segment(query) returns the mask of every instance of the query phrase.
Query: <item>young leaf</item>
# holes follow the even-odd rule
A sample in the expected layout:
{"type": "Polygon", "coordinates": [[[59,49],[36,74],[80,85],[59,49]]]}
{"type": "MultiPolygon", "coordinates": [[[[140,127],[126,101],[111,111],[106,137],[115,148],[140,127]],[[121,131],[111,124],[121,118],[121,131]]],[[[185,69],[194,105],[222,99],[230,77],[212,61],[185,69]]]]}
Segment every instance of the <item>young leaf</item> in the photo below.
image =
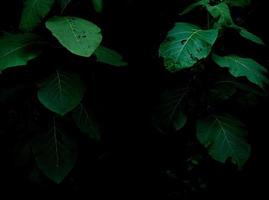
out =
{"type": "Polygon", "coordinates": [[[40,134],[33,139],[32,144],[32,150],[34,154],[36,162],[39,168],[46,176],[52,180],[57,183],[61,183],[71,170],[74,166],[77,158],[77,150],[75,141],[72,137],[71,139],[66,132],[55,125],[55,119],[50,130],[46,133],[40,134]]]}
{"type": "Polygon", "coordinates": [[[96,12],[99,13],[101,13],[103,10],[103,0],[92,0],[92,3],[96,12]]]}
{"type": "Polygon", "coordinates": [[[25,0],[20,23],[20,29],[24,31],[32,31],[35,27],[39,25],[44,17],[48,14],[51,8],[54,3],[54,0],[25,0]]]}
{"type": "Polygon", "coordinates": [[[229,69],[229,71],[233,76],[238,77],[244,76],[251,82],[263,88],[264,84],[269,82],[268,81],[268,80],[264,73],[267,73],[267,69],[252,59],[248,58],[243,58],[235,55],[231,55],[222,57],[215,54],[212,57],[214,62],[221,67],[225,67],[229,69]]]}
{"type": "Polygon", "coordinates": [[[232,25],[233,25],[233,21],[231,15],[230,10],[227,4],[223,2],[216,5],[212,6],[208,4],[206,7],[206,8],[212,17],[215,19],[216,23],[215,22],[215,27],[228,27],[232,25]]]}
{"type": "Polygon", "coordinates": [[[207,30],[203,30],[196,26],[191,24],[185,23],[176,23],[173,29],[169,32],[165,41],[161,45],[159,50],[160,56],[164,58],[165,65],[167,69],[172,72],[178,71],[182,69],[191,67],[196,64],[200,60],[206,58],[209,54],[213,45],[217,38],[218,34],[218,30],[214,29],[207,30]]]}
{"type": "Polygon", "coordinates": [[[202,6],[206,6],[209,5],[209,0],[200,0],[196,2],[191,4],[192,5],[190,5],[180,13],[180,15],[184,15],[187,14],[198,7],[202,6]]]}
{"type": "Polygon", "coordinates": [[[79,129],[80,129],[82,133],[86,134],[89,138],[96,140],[100,140],[100,134],[99,129],[96,122],[95,122],[94,118],[91,113],[86,110],[83,104],[80,104],[73,112],[72,114],[74,121],[79,129]]]}
{"type": "Polygon", "coordinates": [[[111,49],[107,48],[103,46],[99,46],[94,53],[94,54],[96,57],[98,62],[100,62],[114,66],[120,67],[121,66],[126,66],[127,64],[123,59],[121,55],[117,52],[111,49]]]}
{"type": "Polygon", "coordinates": [[[26,34],[6,34],[0,37],[0,71],[2,71],[8,68],[24,65],[26,65],[28,61],[29,61],[37,57],[41,52],[41,51],[34,47],[39,41],[40,43],[40,39],[41,38],[36,35],[28,33],[24,33],[26,34]]]}
{"type": "Polygon", "coordinates": [[[72,0],[58,0],[57,2],[61,10],[61,13],[63,13],[66,8],[70,3],[72,0]]]}
{"type": "Polygon", "coordinates": [[[85,91],[85,86],[83,82],[78,75],[71,73],[56,71],[56,73],[43,82],[42,86],[38,89],[38,98],[41,103],[48,109],[54,112],[63,116],[64,115],[72,110],[79,105],[85,91]]]}
{"type": "Polygon", "coordinates": [[[231,158],[231,161],[235,164],[241,169],[250,156],[251,149],[250,145],[246,142],[245,138],[247,133],[243,124],[237,119],[231,116],[227,115],[221,115],[217,116],[213,115],[204,119],[198,120],[197,125],[197,138],[200,142],[202,144],[207,148],[209,153],[212,157],[214,159],[220,162],[224,163],[227,159],[231,158]]]}
{"type": "Polygon", "coordinates": [[[165,92],[161,95],[160,104],[156,110],[154,111],[153,118],[153,124],[156,128],[162,132],[165,132],[170,129],[173,128],[177,131],[183,128],[187,122],[187,118],[183,111],[184,109],[186,99],[189,92],[189,87],[183,87],[185,88],[176,89],[165,92]]]}
{"type": "Polygon", "coordinates": [[[224,0],[225,2],[231,6],[239,7],[243,7],[248,6],[251,2],[251,0],[224,0]]]}
{"type": "Polygon", "coordinates": [[[102,37],[100,28],[91,22],[80,18],[74,17],[53,17],[46,22],[46,26],[63,46],[67,49],[74,54],[85,57],[90,57],[101,43],[102,37]]]}

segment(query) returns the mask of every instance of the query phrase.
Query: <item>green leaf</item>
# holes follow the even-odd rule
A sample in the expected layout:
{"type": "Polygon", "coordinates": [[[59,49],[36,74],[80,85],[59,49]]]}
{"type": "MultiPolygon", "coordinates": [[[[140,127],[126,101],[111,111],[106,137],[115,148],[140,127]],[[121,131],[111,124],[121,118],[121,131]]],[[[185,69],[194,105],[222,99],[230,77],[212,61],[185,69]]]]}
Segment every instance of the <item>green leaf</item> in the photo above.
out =
{"type": "Polygon", "coordinates": [[[85,90],[85,86],[83,82],[78,75],[71,73],[56,71],[57,72],[43,82],[42,86],[38,89],[38,98],[41,103],[48,109],[54,112],[63,116],[64,115],[72,110],[79,105],[80,102],[83,97],[85,90]]]}
{"type": "Polygon", "coordinates": [[[99,13],[101,13],[103,10],[103,0],[92,0],[92,3],[96,12],[99,13]]]}
{"type": "Polygon", "coordinates": [[[216,5],[212,6],[208,4],[206,7],[206,8],[210,14],[215,20],[216,21],[214,26],[219,28],[224,27],[228,27],[234,24],[234,23],[231,16],[230,10],[227,4],[223,2],[216,5]]]}
{"type": "Polygon", "coordinates": [[[123,57],[117,52],[111,49],[107,48],[103,46],[99,46],[94,53],[94,54],[96,57],[98,62],[100,62],[111,65],[120,67],[121,66],[126,66],[127,64],[123,59],[123,57]]]}
{"type": "Polygon", "coordinates": [[[178,131],[184,127],[187,121],[187,118],[183,111],[185,107],[186,101],[189,91],[190,87],[182,87],[184,88],[175,89],[167,91],[162,94],[160,98],[160,102],[158,106],[154,111],[153,116],[153,124],[157,130],[158,129],[161,132],[166,132],[170,130],[172,128],[177,131],[178,131]]]}
{"type": "Polygon", "coordinates": [[[41,23],[41,22],[44,18],[49,12],[54,3],[54,0],[25,0],[20,23],[20,29],[24,31],[31,31],[41,23]]]}
{"type": "Polygon", "coordinates": [[[59,17],[57,16],[50,19],[46,22],[46,26],[63,46],[67,49],[74,54],[85,57],[90,57],[101,43],[102,37],[100,28],[93,23],[89,21],[80,18],[74,17],[59,17]]]}
{"type": "Polygon", "coordinates": [[[260,45],[265,45],[261,38],[252,33],[241,27],[240,26],[238,30],[240,35],[246,39],[250,40],[251,41],[260,45]]]}
{"type": "Polygon", "coordinates": [[[86,109],[83,104],[80,104],[73,112],[72,114],[74,121],[79,129],[80,129],[82,133],[86,134],[89,138],[96,140],[100,140],[100,132],[96,122],[94,119],[93,115],[89,112],[86,109]]]}
{"type": "Polygon", "coordinates": [[[225,2],[231,6],[239,7],[243,7],[248,6],[251,2],[251,0],[225,0],[225,2]]]}
{"type": "Polygon", "coordinates": [[[32,142],[32,148],[35,158],[37,164],[39,168],[46,176],[52,180],[57,183],[61,183],[64,179],[67,176],[74,166],[77,158],[77,150],[75,140],[68,135],[66,131],[62,129],[57,126],[54,119],[53,125],[50,130],[46,133],[40,134],[35,137],[32,142]]]}
{"type": "Polygon", "coordinates": [[[209,0],[202,0],[198,1],[194,3],[193,3],[190,5],[180,13],[180,15],[184,15],[187,14],[198,7],[202,6],[206,6],[209,5],[209,0]]]}
{"type": "Polygon", "coordinates": [[[40,43],[40,37],[37,36],[33,34],[27,33],[24,34],[6,34],[0,37],[0,71],[2,71],[8,68],[25,65],[27,64],[27,62],[37,57],[41,52],[41,51],[34,47],[39,41],[40,43]]]}
{"type": "Polygon", "coordinates": [[[191,24],[185,23],[176,23],[173,29],[169,32],[165,41],[161,45],[159,50],[160,56],[164,58],[164,62],[167,69],[172,72],[178,71],[182,69],[191,67],[201,60],[207,57],[211,51],[211,49],[217,38],[218,34],[218,30],[214,29],[207,30],[203,30],[196,26],[191,24]]]}
{"type": "Polygon", "coordinates": [[[65,12],[64,11],[70,3],[72,0],[58,0],[57,2],[61,10],[61,13],[65,12]]]}
{"type": "Polygon", "coordinates": [[[268,81],[268,80],[264,73],[267,73],[267,69],[252,59],[248,58],[244,58],[234,55],[230,55],[222,57],[214,54],[212,57],[214,62],[221,67],[225,67],[229,69],[229,71],[232,75],[236,77],[240,77],[244,76],[251,82],[263,88],[264,84],[269,82],[268,81]]]}
{"type": "Polygon", "coordinates": [[[237,119],[231,116],[227,115],[221,115],[217,116],[213,115],[204,119],[198,120],[197,125],[197,138],[200,142],[202,144],[207,148],[209,153],[212,157],[214,159],[220,162],[224,163],[227,159],[231,158],[231,161],[235,164],[241,169],[250,156],[251,148],[249,144],[247,143],[245,138],[247,134],[247,132],[243,124],[237,119]]]}

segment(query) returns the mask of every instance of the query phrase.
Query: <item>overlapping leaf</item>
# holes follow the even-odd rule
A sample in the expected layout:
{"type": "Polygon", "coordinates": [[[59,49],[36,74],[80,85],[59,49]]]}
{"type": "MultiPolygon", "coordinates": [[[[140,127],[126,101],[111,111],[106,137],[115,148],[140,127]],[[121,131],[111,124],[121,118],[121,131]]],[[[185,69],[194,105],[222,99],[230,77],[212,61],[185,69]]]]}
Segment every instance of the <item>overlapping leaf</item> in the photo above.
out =
{"type": "Polygon", "coordinates": [[[201,29],[197,26],[187,23],[176,23],[173,29],[169,32],[165,41],[161,44],[159,52],[160,56],[164,58],[165,65],[168,70],[172,72],[181,70],[182,69],[191,67],[197,63],[198,61],[207,57],[211,51],[211,49],[217,38],[218,34],[218,30],[214,29],[204,30],[201,29]]]}

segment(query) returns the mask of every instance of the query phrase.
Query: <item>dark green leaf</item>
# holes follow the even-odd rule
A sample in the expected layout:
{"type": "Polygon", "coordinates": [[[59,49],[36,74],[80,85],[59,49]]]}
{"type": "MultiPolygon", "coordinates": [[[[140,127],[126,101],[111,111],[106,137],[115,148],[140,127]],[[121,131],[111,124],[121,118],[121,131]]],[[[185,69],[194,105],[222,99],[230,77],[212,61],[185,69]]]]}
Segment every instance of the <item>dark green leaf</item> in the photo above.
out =
{"type": "Polygon", "coordinates": [[[111,65],[120,67],[121,66],[126,66],[127,64],[123,59],[121,55],[115,51],[110,49],[103,46],[99,46],[94,53],[94,54],[96,57],[98,62],[100,62],[111,65]]]}
{"type": "Polygon", "coordinates": [[[248,6],[251,2],[251,0],[225,0],[225,2],[231,6],[242,7],[248,6]]]}
{"type": "Polygon", "coordinates": [[[96,12],[101,13],[103,10],[103,0],[92,0],[92,3],[96,12]]]}
{"type": "Polygon", "coordinates": [[[251,148],[249,144],[247,143],[245,138],[247,134],[247,132],[244,126],[240,121],[233,117],[228,115],[221,115],[217,116],[213,115],[207,118],[202,119],[197,122],[197,137],[200,142],[207,148],[210,155],[216,160],[223,163],[228,159],[231,158],[231,161],[235,164],[241,169],[250,156],[251,148]]]}
{"type": "Polygon", "coordinates": [[[61,10],[61,13],[65,12],[64,11],[70,3],[72,0],[58,0],[57,2],[61,10]]]}
{"type": "Polygon", "coordinates": [[[183,88],[171,90],[164,92],[161,96],[160,103],[156,109],[155,110],[153,116],[153,123],[155,127],[156,128],[160,131],[162,132],[166,132],[173,128],[178,131],[179,130],[185,126],[187,119],[187,118],[183,111],[185,106],[187,96],[189,92],[190,87],[185,87],[183,88]]]}
{"type": "Polygon", "coordinates": [[[196,26],[191,24],[185,23],[176,23],[173,29],[169,32],[165,41],[161,44],[159,52],[160,56],[164,58],[165,65],[168,70],[172,72],[181,70],[182,69],[191,67],[197,63],[198,61],[207,57],[211,51],[211,49],[217,38],[218,34],[218,30],[214,29],[207,30],[203,30],[196,26]]]}
{"type": "Polygon", "coordinates": [[[40,53],[39,49],[33,47],[41,40],[38,36],[28,33],[24,33],[26,34],[6,34],[0,37],[0,71],[2,71],[8,68],[13,67],[24,65],[26,65],[28,61],[33,59],[37,57],[40,53]]]}
{"type": "Polygon", "coordinates": [[[209,0],[200,0],[190,5],[180,13],[180,15],[184,15],[190,12],[198,7],[202,6],[206,6],[209,5],[209,0]]]}
{"type": "Polygon", "coordinates": [[[58,183],[62,182],[63,180],[73,168],[75,164],[77,157],[77,151],[76,144],[74,139],[69,137],[69,135],[63,130],[56,126],[55,119],[53,125],[48,132],[36,136],[33,140],[32,144],[32,148],[35,158],[37,164],[40,170],[49,178],[55,182],[58,183]]]}
{"type": "Polygon", "coordinates": [[[90,57],[101,43],[102,37],[100,28],[91,22],[80,18],[74,17],[53,17],[46,22],[46,26],[63,46],[67,49],[74,54],[85,57],[90,57]]]}
{"type": "Polygon", "coordinates": [[[78,75],[70,73],[62,72],[58,71],[47,79],[38,90],[38,98],[41,103],[48,109],[60,115],[64,115],[72,110],[79,105],[85,91],[85,86],[83,82],[78,75]]]}
{"type": "Polygon", "coordinates": [[[222,57],[214,54],[212,57],[215,63],[221,67],[224,67],[229,69],[229,71],[233,76],[238,77],[244,76],[251,82],[263,88],[264,84],[269,82],[265,74],[266,72],[267,74],[267,69],[252,59],[248,58],[244,58],[234,55],[230,55],[222,57]]]}
{"type": "Polygon", "coordinates": [[[25,0],[20,23],[20,29],[24,31],[32,31],[35,27],[39,25],[44,17],[48,14],[51,8],[54,3],[54,0],[25,0]]]}
{"type": "Polygon", "coordinates": [[[83,104],[80,104],[73,112],[73,118],[77,126],[81,131],[81,132],[86,134],[89,138],[96,140],[100,140],[100,132],[97,124],[92,114],[86,110],[83,104]]]}

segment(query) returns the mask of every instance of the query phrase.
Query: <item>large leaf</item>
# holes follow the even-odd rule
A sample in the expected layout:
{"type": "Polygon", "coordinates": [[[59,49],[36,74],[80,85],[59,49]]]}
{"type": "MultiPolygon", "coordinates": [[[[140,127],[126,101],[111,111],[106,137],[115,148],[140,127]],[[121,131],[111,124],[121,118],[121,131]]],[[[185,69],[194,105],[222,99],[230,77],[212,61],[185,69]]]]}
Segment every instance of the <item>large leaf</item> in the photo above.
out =
{"type": "Polygon", "coordinates": [[[160,98],[160,102],[158,106],[154,111],[153,118],[153,125],[161,132],[166,133],[164,132],[169,132],[169,130],[173,128],[173,129],[178,131],[184,127],[187,121],[187,118],[183,111],[185,109],[186,99],[188,95],[190,87],[185,87],[183,88],[170,90],[163,93],[160,98]]]}
{"type": "Polygon", "coordinates": [[[25,0],[20,23],[20,29],[24,31],[32,31],[36,26],[40,24],[43,18],[47,15],[51,8],[54,2],[54,0],[25,0]]]}
{"type": "Polygon", "coordinates": [[[65,130],[62,129],[55,125],[55,119],[50,130],[46,133],[40,134],[35,137],[32,142],[32,148],[35,158],[37,164],[41,171],[49,178],[57,183],[61,183],[66,176],[71,171],[75,164],[77,156],[77,151],[76,144],[74,139],[69,137],[65,130]]]}
{"type": "Polygon", "coordinates": [[[123,59],[123,57],[117,52],[111,49],[107,48],[103,46],[99,46],[94,53],[94,54],[96,57],[98,62],[100,62],[111,65],[120,67],[121,66],[126,66],[127,64],[123,59]]]}
{"type": "Polygon", "coordinates": [[[165,65],[168,70],[172,72],[181,70],[182,69],[191,67],[196,64],[200,60],[206,58],[209,54],[213,45],[217,38],[218,34],[218,30],[213,29],[207,30],[203,30],[196,26],[191,24],[185,23],[176,23],[173,29],[169,32],[165,41],[161,44],[159,52],[160,56],[164,58],[165,65]]]}
{"type": "Polygon", "coordinates": [[[85,86],[79,76],[75,74],[57,71],[56,73],[43,82],[42,86],[38,89],[38,98],[41,103],[48,109],[60,115],[64,115],[72,110],[79,105],[85,91],[85,86]]]}
{"type": "Polygon", "coordinates": [[[92,3],[94,7],[95,11],[99,13],[103,11],[103,4],[104,4],[103,0],[92,0],[92,3]]]}
{"type": "Polygon", "coordinates": [[[71,52],[79,56],[88,57],[92,55],[96,49],[100,44],[102,37],[100,28],[93,23],[89,21],[80,18],[74,17],[53,17],[46,22],[46,26],[58,40],[61,44],[71,52]]]}
{"type": "Polygon", "coordinates": [[[242,7],[244,7],[250,4],[251,2],[251,0],[225,0],[225,2],[231,6],[242,7]]]}
{"type": "Polygon", "coordinates": [[[251,149],[250,145],[247,143],[245,138],[247,133],[243,124],[237,119],[231,116],[227,115],[221,115],[217,116],[213,115],[204,119],[198,120],[197,125],[197,137],[200,142],[207,148],[210,155],[216,160],[223,163],[228,159],[231,158],[231,161],[235,164],[240,168],[243,166],[248,159],[250,155],[251,149]]]}
{"type": "Polygon", "coordinates": [[[73,111],[73,118],[77,126],[81,131],[81,132],[86,134],[89,138],[96,140],[100,140],[100,132],[96,122],[93,117],[92,113],[88,112],[82,103],[73,111]]]}
{"type": "Polygon", "coordinates": [[[36,44],[36,43],[40,42],[40,38],[37,36],[33,34],[27,33],[23,34],[6,34],[0,37],[0,71],[2,71],[8,68],[17,66],[26,65],[28,61],[33,59],[37,57],[40,53],[40,49],[34,48],[36,44]]]}
{"type": "Polygon", "coordinates": [[[244,76],[251,82],[263,88],[264,84],[269,82],[265,74],[266,72],[267,74],[267,69],[252,59],[248,58],[244,58],[234,55],[230,55],[222,57],[214,54],[212,57],[215,63],[221,67],[225,67],[229,69],[229,71],[233,76],[238,77],[244,76]]]}
{"type": "Polygon", "coordinates": [[[232,25],[233,25],[233,21],[231,15],[230,10],[227,4],[223,2],[216,5],[212,6],[208,4],[206,7],[208,11],[215,20],[215,27],[228,27],[232,25]]]}
{"type": "Polygon", "coordinates": [[[57,2],[61,10],[61,13],[65,12],[64,11],[70,3],[72,0],[58,0],[57,2]]]}

